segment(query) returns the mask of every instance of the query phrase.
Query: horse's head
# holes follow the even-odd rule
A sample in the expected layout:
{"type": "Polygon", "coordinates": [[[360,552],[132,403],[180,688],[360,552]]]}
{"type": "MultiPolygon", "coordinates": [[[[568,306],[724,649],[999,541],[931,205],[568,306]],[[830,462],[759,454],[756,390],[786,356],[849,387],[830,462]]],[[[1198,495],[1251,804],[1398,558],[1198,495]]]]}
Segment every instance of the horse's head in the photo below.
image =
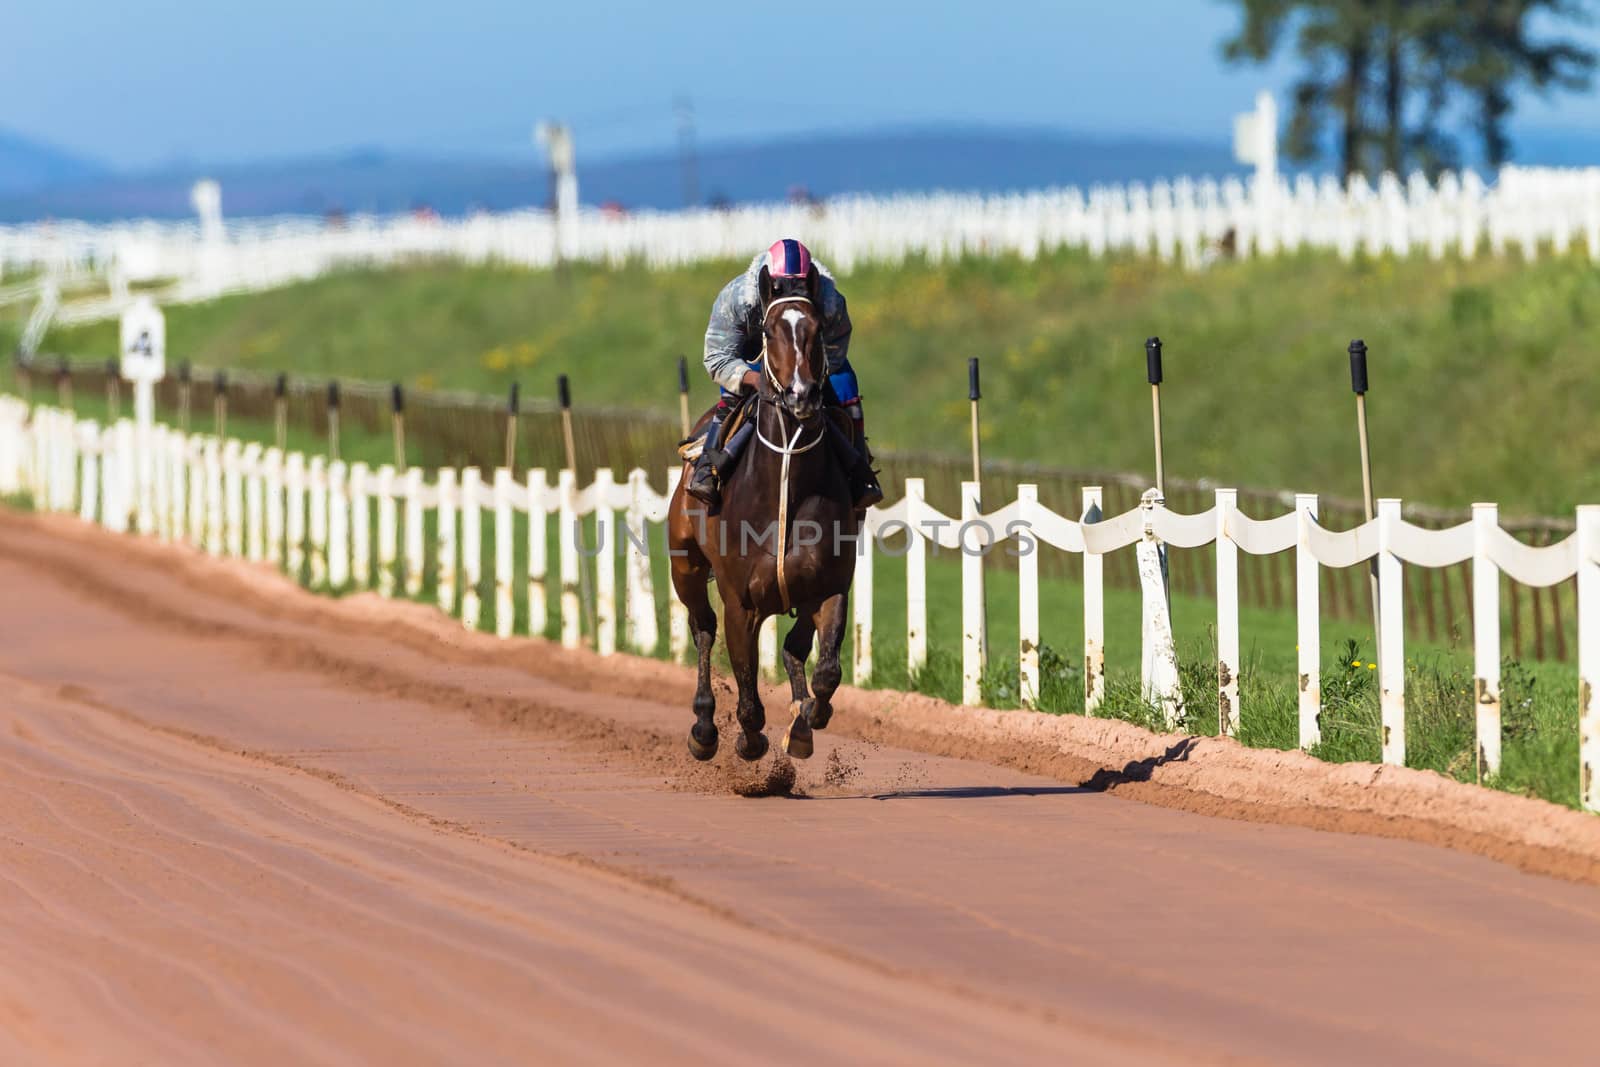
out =
{"type": "Polygon", "coordinates": [[[813,264],[803,278],[773,278],[765,267],[760,270],[759,287],[763,319],[763,393],[793,415],[803,420],[813,418],[820,409],[826,363],[823,342],[823,322],[820,310],[821,282],[817,268],[813,264]]]}

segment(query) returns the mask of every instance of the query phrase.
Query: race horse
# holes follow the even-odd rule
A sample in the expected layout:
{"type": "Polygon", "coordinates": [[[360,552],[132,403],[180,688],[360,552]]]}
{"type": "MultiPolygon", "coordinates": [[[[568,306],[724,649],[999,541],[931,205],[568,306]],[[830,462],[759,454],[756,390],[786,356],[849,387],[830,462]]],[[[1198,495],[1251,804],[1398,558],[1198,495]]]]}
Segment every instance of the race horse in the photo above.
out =
{"type": "Polygon", "coordinates": [[[760,288],[763,334],[759,389],[743,411],[754,437],[724,482],[721,507],[713,514],[684,490],[688,478],[681,480],[668,506],[667,527],[671,577],[678,598],[686,606],[698,656],[698,679],[688,746],[696,760],[710,760],[719,744],[710,662],[718,625],[707,587],[713,575],[722,601],[724,637],[738,692],[736,753],[746,761],[759,760],[766,752],[765,713],[759,694],[758,633],[765,619],[793,613],[795,622],[783,644],[783,660],[792,688],[791,721],[782,746],[795,759],[813,754],[813,730],[826,728],[832,713],[831,700],[841,680],[840,655],[863,515],[853,512],[847,478],[829,439],[829,420],[846,415],[824,404],[825,361],[816,282],[775,283],[763,273],[760,288]],[[817,637],[818,661],[809,690],[805,667],[817,637]]]}

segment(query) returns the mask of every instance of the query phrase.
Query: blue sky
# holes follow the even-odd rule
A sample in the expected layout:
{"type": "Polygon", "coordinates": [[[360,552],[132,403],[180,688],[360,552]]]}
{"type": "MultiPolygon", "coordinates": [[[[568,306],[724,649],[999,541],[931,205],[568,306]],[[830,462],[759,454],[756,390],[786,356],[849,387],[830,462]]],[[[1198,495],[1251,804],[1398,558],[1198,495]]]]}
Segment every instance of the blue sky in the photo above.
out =
{"type": "MultiPolygon", "coordinates": [[[[271,3],[54,0],[46,4],[13,3],[0,21],[9,45],[0,70],[0,125],[134,170],[173,160],[216,162],[328,153],[363,146],[441,154],[532,154],[528,131],[540,117],[565,116],[575,124],[581,153],[610,155],[662,146],[673,139],[673,99],[692,99],[702,139],[740,138],[797,131],[953,121],[1226,139],[1232,113],[1248,106],[1257,88],[1286,85],[1289,68],[1226,68],[1217,47],[1238,16],[1226,0],[1172,0],[944,3],[933,0],[712,3],[664,0],[464,0],[425,7],[386,0],[275,0],[271,3]]],[[[1533,101],[1519,113],[1519,127],[1600,126],[1600,102],[1591,94],[1549,107],[1533,101]]]]}

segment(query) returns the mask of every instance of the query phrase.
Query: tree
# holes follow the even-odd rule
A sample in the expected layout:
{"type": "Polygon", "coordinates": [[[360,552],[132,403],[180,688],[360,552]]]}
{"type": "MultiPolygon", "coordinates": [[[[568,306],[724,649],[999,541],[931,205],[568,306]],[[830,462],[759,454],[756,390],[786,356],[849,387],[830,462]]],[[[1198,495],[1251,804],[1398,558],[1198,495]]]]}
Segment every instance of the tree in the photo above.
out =
{"type": "Polygon", "coordinates": [[[1483,159],[1488,167],[1498,167],[1509,159],[1512,146],[1505,127],[1513,108],[1513,91],[1523,84],[1544,96],[1556,90],[1587,90],[1596,64],[1596,53],[1569,40],[1552,39],[1536,40],[1530,35],[1529,22],[1538,15],[1547,23],[1587,21],[1586,11],[1570,0],[1461,0],[1457,17],[1457,35],[1445,46],[1452,79],[1470,99],[1471,126],[1480,139],[1483,159]]]}
{"type": "Polygon", "coordinates": [[[1293,108],[1286,136],[1285,153],[1291,159],[1305,161],[1318,158],[1330,112],[1336,113],[1340,124],[1340,171],[1345,180],[1362,168],[1362,156],[1369,137],[1364,107],[1373,52],[1372,16],[1373,0],[1238,0],[1244,18],[1237,34],[1223,43],[1223,56],[1231,62],[1265,62],[1275,54],[1292,23],[1295,30],[1295,50],[1307,68],[1292,88],[1293,108]]]}
{"type": "Polygon", "coordinates": [[[1510,156],[1505,128],[1519,84],[1544,92],[1586,88],[1595,63],[1594,53],[1568,40],[1533,40],[1528,25],[1536,15],[1548,22],[1581,21],[1584,12],[1573,0],[1458,0],[1449,4],[1418,0],[1235,0],[1243,15],[1238,32],[1223,43],[1223,56],[1230,62],[1264,62],[1273,56],[1290,32],[1305,69],[1292,88],[1293,108],[1284,143],[1289,159],[1310,160],[1320,157],[1330,120],[1337,121],[1341,176],[1385,170],[1401,173],[1416,166],[1433,173],[1458,161],[1457,137],[1445,129],[1446,120],[1464,111],[1472,131],[1481,139],[1485,161],[1496,167],[1510,156]]]}

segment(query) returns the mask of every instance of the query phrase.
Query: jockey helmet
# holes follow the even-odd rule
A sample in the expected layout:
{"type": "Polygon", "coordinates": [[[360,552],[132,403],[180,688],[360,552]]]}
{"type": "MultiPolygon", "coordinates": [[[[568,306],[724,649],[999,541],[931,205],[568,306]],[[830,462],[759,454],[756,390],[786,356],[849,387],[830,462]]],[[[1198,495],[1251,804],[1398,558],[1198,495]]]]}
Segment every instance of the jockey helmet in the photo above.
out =
{"type": "Polygon", "coordinates": [[[805,246],[797,240],[790,238],[783,238],[771,245],[767,251],[764,264],[771,277],[775,279],[788,278],[806,278],[810,272],[812,265],[811,255],[805,246]]]}

